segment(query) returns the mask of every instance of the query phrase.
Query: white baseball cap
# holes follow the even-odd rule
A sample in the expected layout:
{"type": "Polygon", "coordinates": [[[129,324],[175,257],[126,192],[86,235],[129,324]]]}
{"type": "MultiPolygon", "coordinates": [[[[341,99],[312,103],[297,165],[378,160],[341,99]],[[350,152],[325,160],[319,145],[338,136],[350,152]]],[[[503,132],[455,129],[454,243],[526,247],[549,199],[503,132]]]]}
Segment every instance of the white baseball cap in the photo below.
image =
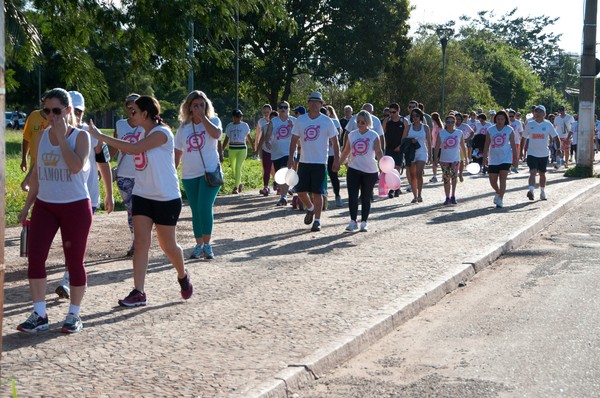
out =
{"type": "Polygon", "coordinates": [[[83,111],[85,111],[85,101],[83,96],[80,92],[76,91],[69,91],[69,94],[71,98],[72,104],[74,108],[83,111]]]}

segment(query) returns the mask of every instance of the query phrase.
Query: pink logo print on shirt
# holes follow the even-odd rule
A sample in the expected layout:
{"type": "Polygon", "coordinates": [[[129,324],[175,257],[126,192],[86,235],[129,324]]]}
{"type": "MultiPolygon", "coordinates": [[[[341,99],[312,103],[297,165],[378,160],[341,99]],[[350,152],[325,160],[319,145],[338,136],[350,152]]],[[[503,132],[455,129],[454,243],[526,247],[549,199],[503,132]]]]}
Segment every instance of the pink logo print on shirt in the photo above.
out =
{"type": "Polygon", "coordinates": [[[506,141],[506,137],[507,135],[505,132],[504,134],[496,135],[493,139],[491,143],[492,148],[500,147],[505,145],[506,141]]]}
{"type": "Polygon", "coordinates": [[[444,144],[443,148],[445,149],[454,148],[458,145],[458,137],[453,136],[449,136],[444,140],[444,144]]]}
{"type": "Polygon", "coordinates": [[[289,137],[291,132],[291,128],[289,126],[285,125],[286,126],[281,126],[278,128],[275,136],[277,140],[285,139],[289,137]]]}
{"type": "Polygon", "coordinates": [[[353,143],[352,144],[352,156],[361,155],[365,155],[367,152],[369,148],[370,138],[366,138],[362,139],[358,139],[353,143]]]}
{"type": "Polygon", "coordinates": [[[305,129],[304,133],[305,137],[304,136],[304,141],[313,141],[317,139],[319,135],[320,127],[321,126],[310,126],[305,129]]]}
{"type": "Polygon", "coordinates": [[[133,155],[133,158],[135,169],[139,171],[145,170],[148,164],[148,159],[145,151],[141,153],[133,155]]]}
{"type": "MultiPolygon", "coordinates": [[[[137,132],[137,134],[136,135],[136,130],[133,130],[133,131],[126,134],[122,137],[123,140],[132,143],[136,143],[139,141],[139,137],[141,133],[141,131],[137,132]]],[[[122,155],[126,155],[127,153],[124,151],[120,151],[122,155]]]]}
{"type": "Polygon", "coordinates": [[[204,130],[199,133],[193,133],[188,137],[187,142],[187,152],[189,153],[193,151],[199,151],[204,145],[205,138],[204,136],[206,132],[205,130],[204,130]]]}

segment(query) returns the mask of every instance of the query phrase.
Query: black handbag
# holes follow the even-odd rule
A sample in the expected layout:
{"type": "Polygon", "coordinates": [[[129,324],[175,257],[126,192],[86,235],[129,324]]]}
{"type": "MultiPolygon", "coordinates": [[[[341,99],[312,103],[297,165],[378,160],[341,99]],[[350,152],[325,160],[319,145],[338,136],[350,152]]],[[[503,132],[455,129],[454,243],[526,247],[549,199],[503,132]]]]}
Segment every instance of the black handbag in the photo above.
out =
{"type": "MultiPolygon", "coordinates": [[[[216,170],[212,171],[207,171],[205,163],[203,157],[201,148],[197,151],[199,152],[205,172],[205,179],[208,186],[215,187],[224,186],[224,180],[222,171],[220,163],[217,164],[216,170]]],[[[195,135],[195,128],[192,120],[192,127],[195,135]]]]}

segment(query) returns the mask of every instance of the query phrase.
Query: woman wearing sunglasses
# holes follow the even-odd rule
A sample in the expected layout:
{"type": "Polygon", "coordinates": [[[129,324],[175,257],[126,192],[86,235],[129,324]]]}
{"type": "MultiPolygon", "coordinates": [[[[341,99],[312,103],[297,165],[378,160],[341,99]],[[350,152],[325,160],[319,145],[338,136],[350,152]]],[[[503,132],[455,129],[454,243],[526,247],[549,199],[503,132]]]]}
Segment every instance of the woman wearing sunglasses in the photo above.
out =
{"type": "Polygon", "coordinates": [[[456,195],[457,178],[459,171],[459,166],[462,162],[461,157],[466,151],[465,141],[462,130],[456,129],[456,117],[453,115],[448,115],[445,119],[445,128],[440,131],[433,153],[434,157],[434,166],[439,161],[442,171],[443,182],[446,199],[443,205],[453,205],[457,204],[456,195]]]}
{"type": "Polygon", "coordinates": [[[36,166],[32,170],[28,195],[24,206],[18,216],[20,223],[25,221],[33,204],[29,236],[29,242],[35,242],[35,248],[29,251],[28,262],[28,277],[33,300],[33,312],[26,321],[18,325],[17,329],[22,332],[35,333],[48,329],[48,318],[45,299],[47,276],[45,265],[51,245],[56,233],[60,229],[63,242],[63,249],[70,276],[70,307],[61,331],[65,333],[78,333],[83,327],[79,314],[87,280],[84,259],[88,236],[92,220],[92,211],[89,193],[86,185],[90,168],[89,158],[90,146],[90,137],[86,132],[70,125],[73,108],[68,92],[58,87],[45,93],[42,101],[44,113],[50,125],[38,137],[36,166]]]}
{"type": "Polygon", "coordinates": [[[431,152],[431,135],[429,127],[423,123],[424,119],[424,113],[418,108],[411,109],[410,118],[411,122],[408,129],[404,130],[403,139],[408,138],[412,139],[412,143],[418,143],[419,147],[415,153],[414,159],[411,163],[407,165],[407,177],[412,188],[412,192],[414,197],[411,203],[415,203],[422,202],[423,173],[425,164],[429,159],[431,152]]]}
{"type": "Polygon", "coordinates": [[[182,207],[181,195],[174,157],[174,137],[168,126],[164,124],[160,115],[160,104],[153,96],[140,96],[131,105],[129,109],[132,123],[142,130],[139,140],[135,143],[110,137],[101,133],[90,120],[89,132],[96,138],[121,151],[133,154],[135,169],[135,184],[133,188],[132,207],[135,247],[133,258],[133,270],[134,288],[127,297],[118,301],[119,305],[127,307],[146,306],[147,299],[144,287],[153,227],[155,227],[159,245],[176,270],[182,298],[187,300],[193,295],[193,288],[188,271],[184,266],[183,252],[176,240],[176,226],[182,207]]]}

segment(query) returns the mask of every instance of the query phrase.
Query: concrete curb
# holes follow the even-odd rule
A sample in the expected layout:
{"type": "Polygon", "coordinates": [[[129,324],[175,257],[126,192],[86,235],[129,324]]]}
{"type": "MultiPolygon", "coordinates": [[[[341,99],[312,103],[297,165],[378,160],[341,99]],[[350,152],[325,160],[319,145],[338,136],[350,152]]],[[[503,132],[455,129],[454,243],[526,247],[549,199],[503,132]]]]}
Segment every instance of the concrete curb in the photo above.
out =
{"type": "Polygon", "coordinates": [[[389,333],[424,309],[437,303],[447,294],[459,287],[460,284],[470,279],[505,253],[521,245],[556,219],[584,200],[587,193],[596,193],[600,188],[600,179],[590,179],[590,185],[570,195],[551,208],[548,212],[535,218],[505,241],[498,241],[495,247],[482,256],[458,265],[453,270],[442,276],[421,291],[390,303],[379,310],[379,317],[367,325],[358,327],[328,346],[321,348],[304,358],[297,364],[291,364],[285,369],[277,373],[272,380],[267,381],[244,393],[245,396],[263,398],[288,398],[289,394],[309,386],[325,372],[341,364],[365,350],[375,342],[389,333]]]}

